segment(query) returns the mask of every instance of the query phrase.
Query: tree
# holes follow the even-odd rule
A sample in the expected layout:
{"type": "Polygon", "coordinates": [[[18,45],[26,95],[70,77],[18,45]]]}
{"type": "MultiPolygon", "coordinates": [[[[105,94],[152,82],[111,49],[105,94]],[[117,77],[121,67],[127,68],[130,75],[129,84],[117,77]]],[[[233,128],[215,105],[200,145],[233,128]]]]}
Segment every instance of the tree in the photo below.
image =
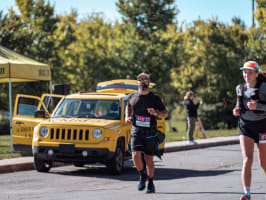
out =
{"type": "Polygon", "coordinates": [[[262,69],[266,70],[266,50],[265,52],[266,46],[266,36],[265,38],[266,32],[266,1],[264,0],[257,0],[257,4],[256,13],[254,13],[256,19],[258,23],[258,26],[250,29],[248,31],[249,40],[247,44],[247,50],[248,48],[247,56],[247,60],[253,60],[257,61],[260,65],[262,69]]]}
{"type": "Polygon", "coordinates": [[[97,82],[110,78],[111,76],[109,61],[110,60],[109,53],[112,39],[111,30],[111,24],[105,23],[103,18],[102,18],[97,14],[94,13],[86,19],[80,21],[80,22],[76,27],[74,34],[76,41],[71,43],[66,49],[64,56],[65,68],[66,76],[72,85],[74,91],[95,91],[96,86],[97,82]]]}
{"type": "Polygon", "coordinates": [[[247,35],[243,29],[243,27],[238,24],[231,26],[227,26],[218,22],[215,20],[210,20],[208,23],[198,19],[191,28],[185,30],[183,48],[184,52],[181,59],[181,65],[172,70],[172,79],[175,86],[183,97],[186,91],[191,90],[195,92],[197,96],[203,97],[204,103],[201,115],[206,124],[206,128],[233,128],[236,124],[236,120],[232,115],[232,110],[235,100],[235,87],[241,80],[241,76],[239,68],[245,59],[245,44],[248,39],[247,35]]]}
{"type": "Polygon", "coordinates": [[[122,18],[125,23],[128,24],[132,23],[136,28],[137,32],[143,37],[149,37],[149,35],[159,30],[163,30],[166,31],[168,24],[173,24],[176,16],[178,12],[174,4],[175,0],[151,0],[153,1],[147,0],[119,0],[116,4],[119,10],[118,10],[123,16],[122,18]]]}

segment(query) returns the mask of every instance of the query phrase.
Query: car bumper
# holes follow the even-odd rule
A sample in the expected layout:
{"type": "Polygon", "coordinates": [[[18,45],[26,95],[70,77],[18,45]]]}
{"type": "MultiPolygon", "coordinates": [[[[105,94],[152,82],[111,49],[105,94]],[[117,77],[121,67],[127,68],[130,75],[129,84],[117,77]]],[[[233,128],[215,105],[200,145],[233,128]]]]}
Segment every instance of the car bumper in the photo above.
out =
{"type": "Polygon", "coordinates": [[[75,148],[74,145],[59,145],[59,147],[49,146],[34,146],[32,150],[33,150],[33,155],[36,157],[43,159],[56,161],[60,162],[71,163],[81,163],[86,164],[100,162],[104,163],[110,159],[114,156],[114,152],[110,152],[108,149],[102,148],[103,149],[96,148],[98,149],[92,148],[75,148]]]}

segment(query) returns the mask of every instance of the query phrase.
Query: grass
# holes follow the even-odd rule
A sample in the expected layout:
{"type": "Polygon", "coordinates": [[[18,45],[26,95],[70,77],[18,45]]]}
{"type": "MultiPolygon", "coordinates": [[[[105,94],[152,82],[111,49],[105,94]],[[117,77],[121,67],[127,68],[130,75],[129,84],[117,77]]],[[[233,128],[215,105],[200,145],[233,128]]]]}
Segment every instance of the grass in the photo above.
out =
{"type": "MultiPolygon", "coordinates": [[[[166,142],[177,141],[182,141],[187,140],[186,131],[186,121],[184,120],[179,120],[177,121],[171,121],[171,123],[169,126],[169,121],[166,122],[166,142]],[[169,128],[170,126],[175,128],[178,130],[175,132],[171,129],[173,128],[169,128]]],[[[10,158],[19,157],[23,156],[23,154],[16,152],[11,153],[10,142],[10,136],[8,135],[0,135],[0,159],[10,158]]],[[[233,136],[237,135],[237,130],[235,129],[231,129],[233,130],[207,130],[206,132],[206,136],[207,138],[214,137],[229,136],[233,136]]],[[[196,135],[197,131],[195,129],[194,138],[198,139],[202,138],[202,134],[203,133],[199,132],[198,136],[196,135]]]]}
{"type": "Polygon", "coordinates": [[[10,136],[8,135],[0,135],[0,159],[11,158],[17,157],[21,157],[22,155],[21,153],[17,152],[15,152],[11,153],[10,140],[10,136]]]}
{"type": "MultiPolygon", "coordinates": [[[[169,121],[166,122],[166,142],[179,141],[183,141],[187,140],[186,127],[186,120],[179,120],[177,121],[172,121],[170,126],[169,124],[169,121]],[[173,127],[178,130],[175,132],[170,128],[168,127],[173,127]]],[[[237,129],[233,129],[229,130],[206,130],[206,134],[205,132],[207,138],[215,137],[232,136],[236,136],[237,134],[237,129]]],[[[196,129],[194,133],[194,139],[199,139],[203,138],[203,136],[201,132],[199,131],[197,136],[197,129],[198,127],[196,123],[196,129]]]]}

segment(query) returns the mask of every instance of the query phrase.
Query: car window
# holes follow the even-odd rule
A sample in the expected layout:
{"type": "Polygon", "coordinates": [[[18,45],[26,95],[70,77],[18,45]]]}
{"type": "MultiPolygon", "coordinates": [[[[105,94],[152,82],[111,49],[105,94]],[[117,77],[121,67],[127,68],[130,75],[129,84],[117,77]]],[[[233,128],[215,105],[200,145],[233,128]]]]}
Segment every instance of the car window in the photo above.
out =
{"type": "Polygon", "coordinates": [[[20,97],[18,103],[17,111],[17,115],[31,116],[34,117],[35,112],[37,109],[38,108],[39,100],[35,99],[29,98],[20,97]]]}
{"type": "Polygon", "coordinates": [[[119,100],[110,100],[88,99],[64,99],[62,103],[60,104],[53,117],[60,117],[64,116],[82,118],[93,118],[102,119],[119,120],[121,115],[121,110],[119,102],[119,100]]]}

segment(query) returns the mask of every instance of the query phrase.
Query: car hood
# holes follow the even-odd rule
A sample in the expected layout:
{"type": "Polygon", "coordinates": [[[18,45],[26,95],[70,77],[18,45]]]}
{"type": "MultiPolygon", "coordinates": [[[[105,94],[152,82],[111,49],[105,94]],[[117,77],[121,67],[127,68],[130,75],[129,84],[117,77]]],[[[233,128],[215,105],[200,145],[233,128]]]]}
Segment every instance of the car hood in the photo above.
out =
{"type": "Polygon", "coordinates": [[[106,128],[114,126],[119,124],[120,122],[120,120],[114,120],[98,119],[94,119],[76,118],[53,118],[44,121],[39,124],[42,125],[47,125],[47,126],[52,125],[56,125],[75,126],[87,126],[100,127],[104,127],[106,128]]]}

